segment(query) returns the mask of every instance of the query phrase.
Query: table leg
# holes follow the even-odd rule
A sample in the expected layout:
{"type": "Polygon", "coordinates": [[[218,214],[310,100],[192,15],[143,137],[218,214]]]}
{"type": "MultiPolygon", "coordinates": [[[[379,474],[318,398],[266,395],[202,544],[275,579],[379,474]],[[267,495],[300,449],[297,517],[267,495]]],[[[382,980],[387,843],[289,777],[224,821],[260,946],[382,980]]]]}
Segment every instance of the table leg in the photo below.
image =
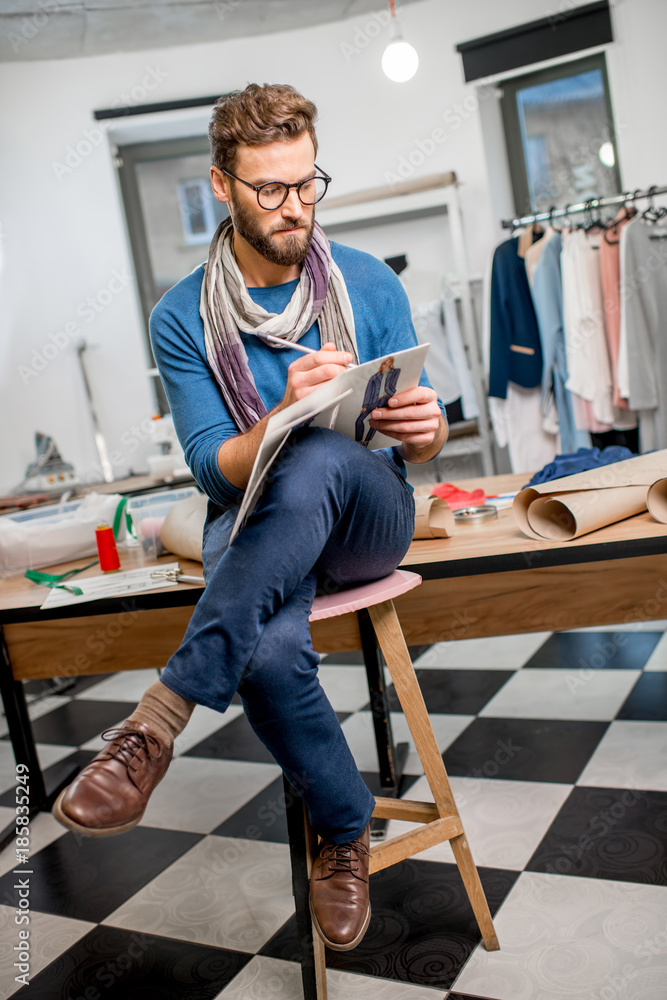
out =
{"type": "MultiPolygon", "coordinates": [[[[58,783],[58,787],[47,792],[33,734],[22,682],[14,679],[9,654],[2,629],[0,626],[0,690],[16,764],[23,764],[28,766],[30,794],[29,816],[31,820],[39,811],[48,811],[62,788],[69,783],[79,769],[75,769],[58,783]]],[[[13,822],[0,833],[0,851],[15,837],[15,825],[13,822]]]]}
{"type": "Polygon", "coordinates": [[[307,828],[304,819],[305,807],[302,799],[285,776],[283,776],[292,877],[292,883],[296,915],[297,932],[299,944],[304,1000],[326,1000],[326,972],[324,962],[324,946],[322,942],[314,939],[312,921],[309,902],[309,859],[314,852],[314,845],[307,842],[307,828]]]}
{"type": "MultiPolygon", "coordinates": [[[[404,767],[409,751],[409,743],[394,744],[394,742],[386,692],[383,663],[370,617],[366,609],[362,609],[357,614],[363,654],[367,676],[378,758],[381,793],[383,797],[399,797],[400,793],[404,767]]],[[[371,839],[380,840],[385,838],[387,819],[371,819],[371,839]]]]}

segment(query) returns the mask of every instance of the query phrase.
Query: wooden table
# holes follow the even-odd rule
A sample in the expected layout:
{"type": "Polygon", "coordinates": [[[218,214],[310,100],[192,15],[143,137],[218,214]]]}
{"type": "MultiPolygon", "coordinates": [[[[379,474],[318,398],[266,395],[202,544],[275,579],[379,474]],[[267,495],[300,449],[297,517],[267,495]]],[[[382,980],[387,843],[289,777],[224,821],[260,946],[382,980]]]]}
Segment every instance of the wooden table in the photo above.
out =
{"type": "MultiPolygon", "coordinates": [[[[570,542],[558,543],[530,540],[517,529],[511,510],[503,510],[496,519],[479,526],[463,525],[453,538],[413,542],[401,566],[422,574],[423,585],[397,600],[397,610],[409,645],[535,631],[557,631],[578,627],[667,618],[667,528],[644,513],[570,542]]],[[[163,667],[182,639],[201,587],[181,584],[125,598],[41,611],[46,591],[20,576],[0,582],[0,686],[16,757],[39,771],[21,680],[66,677],[163,667]]],[[[368,667],[371,653],[361,617],[351,614],[313,624],[313,645],[321,654],[363,649],[368,667]]],[[[517,489],[525,483],[526,476],[498,476],[460,483],[468,490],[481,485],[489,495],[517,489]]],[[[123,569],[142,564],[138,550],[122,554],[123,569]]],[[[179,560],[184,572],[201,575],[201,564],[179,560]]],[[[47,801],[46,792],[35,773],[36,798],[47,801]]],[[[373,665],[375,682],[381,685],[382,671],[373,665]]],[[[386,762],[388,782],[393,764],[386,762]]],[[[87,561],[61,566],[61,571],[87,561]]],[[[169,555],[157,563],[175,560],[169,555]]]]}

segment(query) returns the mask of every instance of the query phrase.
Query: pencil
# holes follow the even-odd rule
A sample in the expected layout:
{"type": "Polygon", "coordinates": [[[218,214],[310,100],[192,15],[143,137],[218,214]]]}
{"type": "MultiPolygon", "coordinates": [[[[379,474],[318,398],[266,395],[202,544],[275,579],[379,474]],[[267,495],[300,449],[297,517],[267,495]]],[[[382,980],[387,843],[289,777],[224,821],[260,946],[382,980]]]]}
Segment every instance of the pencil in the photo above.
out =
{"type": "MultiPolygon", "coordinates": [[[[262,333],[256,332],[257,336],[264,341],[284,347],[288,347],[307,354],[313,354],[318,352],[315,349],[308,347],[297,342],[290,342],[267,333],[262,333]]],[[[344,367],[353,368],[358,366],[353,363],[349,363],[344,367]]]]}

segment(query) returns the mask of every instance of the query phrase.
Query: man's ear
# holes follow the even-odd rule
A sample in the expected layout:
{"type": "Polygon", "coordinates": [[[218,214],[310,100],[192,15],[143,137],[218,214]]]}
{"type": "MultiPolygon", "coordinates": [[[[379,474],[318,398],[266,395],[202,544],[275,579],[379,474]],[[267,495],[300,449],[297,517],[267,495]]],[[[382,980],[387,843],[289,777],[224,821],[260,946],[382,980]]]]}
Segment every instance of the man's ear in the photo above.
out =
{"type": "Polygon", "coordinates": [[[232,181],[217,167],[213,165],[210,168],[210,174],[212,190],[217,200],[223,203],[228,203],[231,199],[230,185],[232,181]]]}

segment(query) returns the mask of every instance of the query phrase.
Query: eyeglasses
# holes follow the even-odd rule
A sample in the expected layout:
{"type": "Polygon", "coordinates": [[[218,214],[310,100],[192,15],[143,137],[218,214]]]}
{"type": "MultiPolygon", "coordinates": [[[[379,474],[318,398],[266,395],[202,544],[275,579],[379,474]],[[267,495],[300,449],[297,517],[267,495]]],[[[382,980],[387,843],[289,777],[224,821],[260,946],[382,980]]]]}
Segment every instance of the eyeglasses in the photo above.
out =
{"type": "MultiPolygon", "coordinates": [[[[254,185],[223,168],[221,172],[238,181],[256,192],[259,206],[266,210],[274,210],[281,207],[287,199],[291,187],[296,189],[299,199],[304,206],[309,206],[318,203],[324,196],[332,179],[322,171],[319,175],[294,183],[288,183],[272,181],[259,185],[254,185]]],[[[315,169],[320,170],[316,163],[315,169]]]]}

